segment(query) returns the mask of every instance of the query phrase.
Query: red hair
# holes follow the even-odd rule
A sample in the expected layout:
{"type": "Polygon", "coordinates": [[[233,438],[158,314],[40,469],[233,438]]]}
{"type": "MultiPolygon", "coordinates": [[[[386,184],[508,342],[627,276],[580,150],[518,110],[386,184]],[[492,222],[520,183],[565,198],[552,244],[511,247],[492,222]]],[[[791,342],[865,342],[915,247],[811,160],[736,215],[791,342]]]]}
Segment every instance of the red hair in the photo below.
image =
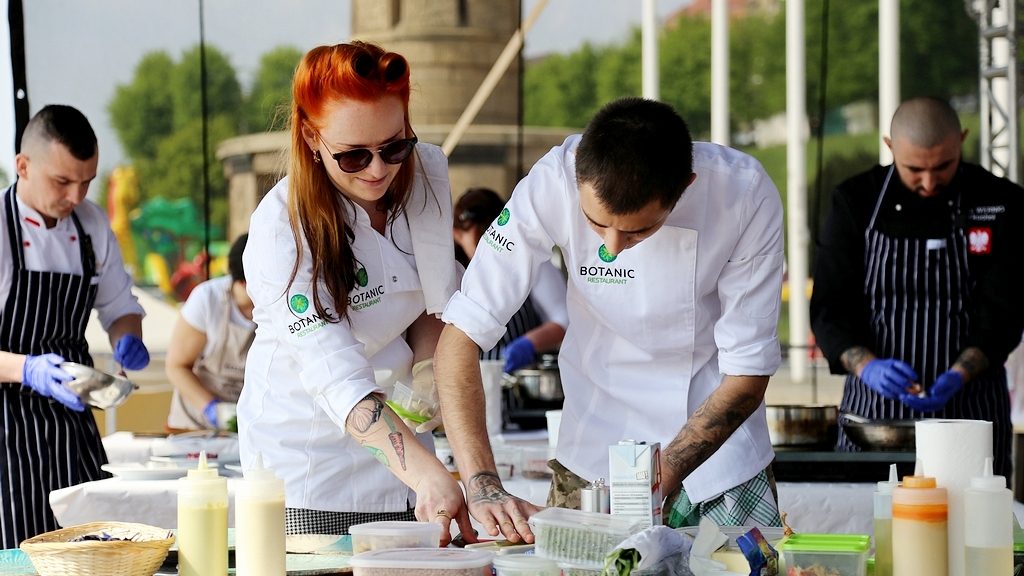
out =
{"type": "MultiPolygon", "coordinates": [[[[328,321],[338,321],[348,315],[347,295],[356,285],[357,262],[351,246],[352,233],[346,220],[345,198],[331,182],[324,166],[314,160],[303,134],[304,126],[316,130],[327,104],[344,99],[370,102],[396,95],[402,102],[405,118],[405,138],[412,135],[408,109],[410,90],[408,62],[402,56],[365,42],[356,42],[316,47],[305,55],[298,66],[293,80],[289,172],[288,211],[297,255],[288,286],[294,281],[303,257],[302,236],[307,241],[312,261],[312,299],[318,315],[328,321]],[[325,286],[335,313],[330,312],[320,293],[320,282],[325,286]]],[[[392,222],[405,209],[413,179],[416,155],[412,154],[404,161],[389,189],[380,202],[392,222]]]]}

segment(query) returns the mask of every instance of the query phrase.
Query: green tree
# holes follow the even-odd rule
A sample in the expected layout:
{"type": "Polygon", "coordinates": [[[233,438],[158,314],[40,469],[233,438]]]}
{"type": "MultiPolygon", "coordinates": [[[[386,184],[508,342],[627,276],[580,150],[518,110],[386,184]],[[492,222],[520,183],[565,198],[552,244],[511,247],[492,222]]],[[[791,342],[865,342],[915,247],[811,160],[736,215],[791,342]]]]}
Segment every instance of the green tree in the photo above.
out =
{"type": "MultiPolygon", "coordinates": [[[[226,116],[236,128],[240,124],[242,105],[242,92],[236,73],[227,57],[213,46],[205,46],[206,70],[206,110],[208,117],[226,116]]],[[[173,100],[173,125],[176,130],[184,127],[202,114],[202,68],[200,47],[196,46],[184,53],[171,78],[169,83],[173,100]]]]}
{"type": "Polygon", "coordinates": [[[705,17],[680,18],[674,28],[665,32],[660,43],[660,91],[662,100],[674,106],[688,123],[691,133],[696,136],[709,133],[710,127],[711,81],[711,58],[710,21],[705,17]]]}
{"type": "Polygon", "coordinates": [[[134,71],[133,79],[129,84],[116,86],[113,98],[108,106],[111,123],[126,154],[131,158],[141,158],[152,157],[160,140],[171,134],[174,103],[171,92],[167,90],[168,79],[174,76],[175,64],[164,50],[147,53],[139,62],[134,71]]]}
{"type": "Polygon", "coordinates": [[[245,127],[248,132],[258,132],[283,129],[287,123],[291,98],[291,89],[294,72],[303,55],[299,49],[289,46],[283,46],[274,49],[262,56],[250,94],[245,103],[245,127]]]}

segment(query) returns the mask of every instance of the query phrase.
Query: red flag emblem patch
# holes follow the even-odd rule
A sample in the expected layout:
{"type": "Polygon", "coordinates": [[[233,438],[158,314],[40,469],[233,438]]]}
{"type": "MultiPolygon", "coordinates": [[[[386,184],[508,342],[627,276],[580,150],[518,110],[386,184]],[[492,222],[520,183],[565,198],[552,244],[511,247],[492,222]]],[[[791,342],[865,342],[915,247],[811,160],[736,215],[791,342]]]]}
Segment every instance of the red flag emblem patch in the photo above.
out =
{"type": "Polygon", "coordinates": [[[987,227],[973,227],[968,229],[968,250],[970,254],[990,254],[992,245],[992,235],[991,228],[987,227]]]}

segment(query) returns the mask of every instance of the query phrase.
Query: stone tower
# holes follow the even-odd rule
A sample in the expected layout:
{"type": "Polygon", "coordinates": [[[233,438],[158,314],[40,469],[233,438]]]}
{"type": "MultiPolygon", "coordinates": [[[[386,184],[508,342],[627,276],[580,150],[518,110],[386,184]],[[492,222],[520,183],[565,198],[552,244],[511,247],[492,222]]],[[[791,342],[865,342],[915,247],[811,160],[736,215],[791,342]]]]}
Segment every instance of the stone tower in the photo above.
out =
{"type": "MultiPolygon", "coordinates": [[[[520,23],[520,0],[352,0],[352,38],[375,43],[405,56],[410,62],[413,92],[410,103],[410,114],[413,125],[450,125],[455,123],[520,23]]],[[[513,62],[473,122],[478,125],[516,125],[518,121],[519,79],[518,62],[513,62]]]]}

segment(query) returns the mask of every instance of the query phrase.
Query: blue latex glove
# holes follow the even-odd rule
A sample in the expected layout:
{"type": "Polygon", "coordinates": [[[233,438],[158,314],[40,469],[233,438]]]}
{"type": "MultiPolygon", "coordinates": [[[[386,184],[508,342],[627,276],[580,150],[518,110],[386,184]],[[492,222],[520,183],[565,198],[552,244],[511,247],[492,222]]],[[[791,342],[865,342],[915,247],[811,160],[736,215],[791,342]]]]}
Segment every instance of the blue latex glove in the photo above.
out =
{"type": "Polygon", "coordinates": [[[115,347],[113,355],[114,360],[128,370],[140,370],[145,368],[149,364],[150,360],[149,352],[140,338],[133,334],[126,334],[120,338],[115,347]]]}
{"type": "Polygon", "coordinates": [[[875,359],[868,362],[862,371],[860,378],[867,386],[887,398],[895,400],[907,394],[907,390],[914,382],[918,380],[918,376],[911,366],[899,360],[893,359],[875,359]]]}
{"type": "Polygon", "coordinates": [[[524,336],[520,336],[508,344],[505,348],[503,354],[505,361],[503,369],[505,373],[511,373],[518,369],[533,363],[535,355],[535,349],[533,344],[529,339],[524,336]]]}
{"type": "Polygon", "coordinates": [[[80,412],[84,411],[85,407],[80,398],[64,384],[75,378],[59,366],[65,359],[58,354],[43,354],[45,355],[27,356],[23,369],[22,383],[41,395],[54,399],[70,409],[80,412]]]}
{"type": "Polygon", "coordinates": [[[925,398],[910,394],[901,395],[900,400],[907,406],[916,410],[928,412],[941,410],[947,403],[963,386],[963,379],[960,373],[951,369],[938,376],[925,398]]]}
{"type": "Polygon", "coordinates": [[[204,407],[203,412],[204,416],[214,429],[218,429],[220,428],[217,416],[217,407],[220,402],[218,398],[214,398],[204,407]]]}

